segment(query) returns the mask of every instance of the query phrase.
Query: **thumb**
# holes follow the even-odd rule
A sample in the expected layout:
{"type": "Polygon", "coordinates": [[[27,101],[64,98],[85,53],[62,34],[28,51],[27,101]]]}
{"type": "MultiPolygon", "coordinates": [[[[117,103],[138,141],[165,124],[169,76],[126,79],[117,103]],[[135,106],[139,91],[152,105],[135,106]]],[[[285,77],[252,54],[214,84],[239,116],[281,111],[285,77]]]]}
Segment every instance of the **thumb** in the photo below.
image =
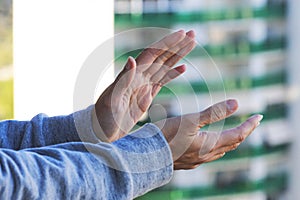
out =
{"type": "Polygon", "coordinates": [[[199,121],[199,126],[200,128],[206,125],[222,120],[228,117],[234,113],[237,109],[238,108],[238,104],[236,100],[232,99],[228,99],[230,100],[223,101],[215,104],[209,107],[203,111],[199,113],[190,114],[193,115],[198,115],[193,117],[197,117],[199,121]]]}
{"type": "Polygon", "coordinates": [[[119,90],[116,92],[124,92],[129,87],[133,80],[136,72],[136,62],[134,58],[130,56],[127,61],[123,69],[118,75],[115,81],[115,86],[117,86],[115,89],[119,90]]]}

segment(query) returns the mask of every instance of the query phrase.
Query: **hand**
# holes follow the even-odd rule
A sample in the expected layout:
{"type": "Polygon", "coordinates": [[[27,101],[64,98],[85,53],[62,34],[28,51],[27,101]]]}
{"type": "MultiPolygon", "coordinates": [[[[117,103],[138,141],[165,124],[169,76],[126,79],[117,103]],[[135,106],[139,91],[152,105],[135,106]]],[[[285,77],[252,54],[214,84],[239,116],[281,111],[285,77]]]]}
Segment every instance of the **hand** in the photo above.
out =
{"type": "Polygon", "coordinates": [[[171,149],[174,163],[174,169],[192,169],[199,166],[200,164],[212,161],[220,158],[225,155],[226,152],[236,149],[245,139],[259,124],[262,118],[262,115],[255,115],[250,118],[239,126],[234,128],[222,131],[220,133],[214,132],[199,131],[203,126],[225,119],[237,110],[238,106],[237,102],[234,100],[228,100],[216,104],[199,113],[189,114],[159,121],[155,123],[161,130],[168,142],[171,149]]]}
{"type": "Polygon", "coordinates": [[[160,90],[162,86],[174,79],[186,71],[185,65],[181,65],[174,68],[173,67],[178,61],[189,53],[195,46],[195,35],[193,31],[185,32],[181,30],[165,37],[161,40],[144,49],[136,59],[129,57],[125,66],[116,79],[103,93],[99,98],[95,106],[96,115],[101,129],[97,135],[101,140],[112,142],[122,137],[129,132],[149,107],[153,99],[160,90]]]}

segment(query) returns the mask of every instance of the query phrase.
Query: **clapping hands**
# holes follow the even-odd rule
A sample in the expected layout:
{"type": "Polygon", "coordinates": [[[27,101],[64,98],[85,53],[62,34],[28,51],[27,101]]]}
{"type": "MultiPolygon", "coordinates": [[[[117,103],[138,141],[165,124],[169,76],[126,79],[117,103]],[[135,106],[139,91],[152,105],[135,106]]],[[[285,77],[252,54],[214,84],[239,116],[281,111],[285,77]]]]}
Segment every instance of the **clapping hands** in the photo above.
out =
{"type": "MultiPolygon", "coordinates": [[[[195,46],[195,34],[193,31],[185,32],[181,30],[167,36],[161,40],[144,49],[136,59],[129,57],[123,69],[112,84],[107,88],[99,98],[95,106],[96,115],[100,128],[97,136],[102,140],[109,142],[115,141],[128,134],[133,127],[147,110],[162,86],[174,79],[185,72],[187,66],[183,65],[173,67],[176,63],[190,52],[195,46]]],[[[211,106],[203,111],[195,113],[162,120],[155,123],[160,129],[164,135],[171,149],[174,163],[174,169],[191,169],[196,167],[203,163],[209,162],[221,158],[227,152],[235,149],[244,141],[259,124],[262,118],[262,115],[254,115],[237,127],[219,132],[212,132],[202,131],[203,126],[225,119],[234,113],[237,109],[238,105],[236,100],[231,99],[211,106]]]]}

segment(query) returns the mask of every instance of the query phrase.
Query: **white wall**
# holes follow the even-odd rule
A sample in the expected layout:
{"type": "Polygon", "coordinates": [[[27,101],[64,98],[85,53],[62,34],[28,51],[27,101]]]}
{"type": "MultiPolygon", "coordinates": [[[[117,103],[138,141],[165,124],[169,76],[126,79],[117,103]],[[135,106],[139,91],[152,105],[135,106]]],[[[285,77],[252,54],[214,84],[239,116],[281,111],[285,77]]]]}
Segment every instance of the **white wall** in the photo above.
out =
{"type": "MultiPolygon", "coordinates": [[[[14,14],[13,24],[14,22],[14,63],[15,77],[14,100],[15,118],[20,119],[28,119],[41,112],[51,115],[67,114],[73,112],[75,106],[73,104],[74,89],[77,76],[83,64],[89,55],[93,52],[95,48],[102,44],[113,36],[113,1],[92,0],[14,0],[13,10],[14,14]]],[[[113,43],[109,43],[110,47],[106,51],[106,55],[112,62],[113,56],[113,43]]],[[[106,83],[112,80],[113,76],[112,67],[106,76],[106,83]]],[[[80,107],[88,106],[84,102],[80,107]]],[[[99,67],[105,68],[99,62],[99,67]]]]}

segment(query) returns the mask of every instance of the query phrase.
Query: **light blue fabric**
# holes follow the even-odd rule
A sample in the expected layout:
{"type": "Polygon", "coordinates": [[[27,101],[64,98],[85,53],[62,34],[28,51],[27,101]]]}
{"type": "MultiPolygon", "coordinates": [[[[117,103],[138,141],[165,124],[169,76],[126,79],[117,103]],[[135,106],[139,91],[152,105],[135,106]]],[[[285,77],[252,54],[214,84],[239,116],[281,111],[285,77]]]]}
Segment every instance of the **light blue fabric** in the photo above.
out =
{"type": "Polygon", "coordinates": [[[92,133],[87,131],[84,142],[81,141],[74,123],[74,115],[78,119],[82,118],[82,126],[90,126],[90,119],[85,116],[90,116],[90,109],[67,116],[49,117],[42,114],[36,116],[30,121],[0,121],[0,199],[7,200],[30,199],[68,199],[72,200],[81,199],[114,199],[118,200],[134,198],[169,182],[173,172],[172,156],[167,143],[159,129],[154,124],[148,124],[131,134],[111,144],[98,141],[92,133]]]}

